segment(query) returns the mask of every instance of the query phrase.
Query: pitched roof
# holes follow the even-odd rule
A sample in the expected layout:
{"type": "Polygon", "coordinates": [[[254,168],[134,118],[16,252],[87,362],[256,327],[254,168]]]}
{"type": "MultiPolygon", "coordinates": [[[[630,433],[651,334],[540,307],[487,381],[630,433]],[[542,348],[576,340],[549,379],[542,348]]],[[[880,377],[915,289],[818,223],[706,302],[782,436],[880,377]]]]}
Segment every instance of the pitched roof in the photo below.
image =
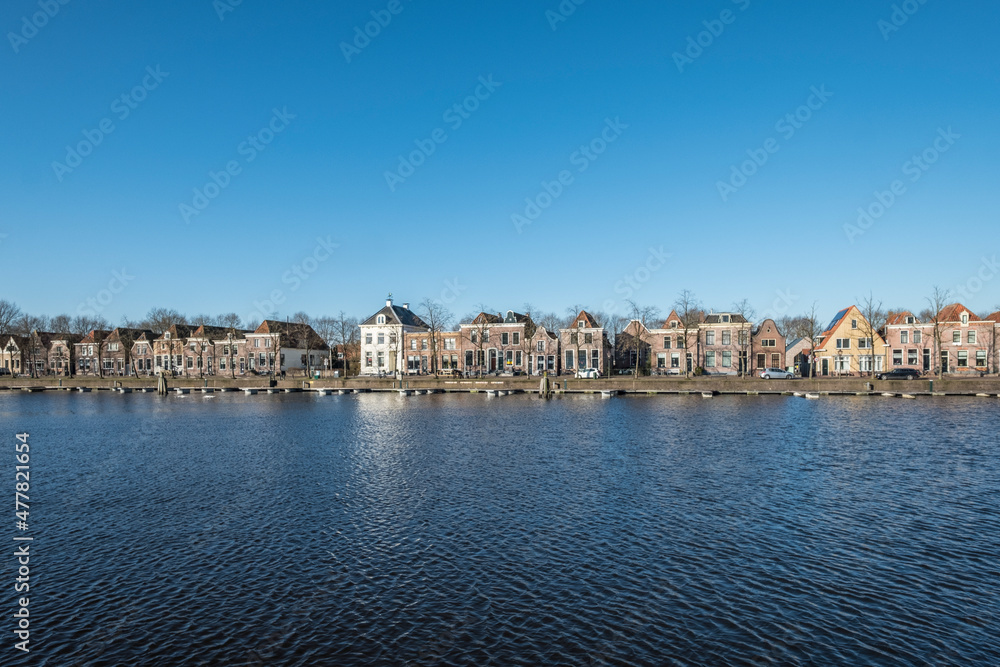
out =
{"type": "Polygon", "coordinates": [[[747,321],[741,314],[735,313],[716,313],[705,316],[703,322],[707,324],[734,323],[746,323],[747,321]],[[722,320],[723,315],[728,315],[729,319],[728,322],[722,320]]]}
{"type": "Polygon", "coordinates": [[[503,318],[498,315],[484,312],[481,312],[473,319],[472,324],[476,325],[501,323],[503,318]]]}
{"type": "Polygon", "coordinates": [[[677,322],[682,324],[681,318],[679,316],[676,312],[676,310],[671,310],[667,317],[664,321],[662,328],[667,329],[665,328],[670,328],[668,323],[672,320],[676,320],[677,322]]]}
{"type": "Polygon", "coordinates": [[[209,325],[200,325],[191,335],[191,337],[213,339],[220,338],[224,338],[229,335],[231,331],[235,331],[236,334],[242,334],[251,333],[251,330],[237,328],[231,330],[229,327],[209,325]]]}
{"type": "Polygon", "coordinates": [[[906,317],[913,317],[915,323],[919,323],[919,319],[911,311],[901,311],[899,312],[890,312],[887,318],[886,324],[889,325],[906,324],[906,317]]]}
{"type": "Polygon", "coordinates": [[[1000,310],[987,316],[984,320],[1000,323],[1000,310]]]}
{"type": "Polygon", "coordinates": [[[585,310],[581,310],[580,312],[573,320],[570,328],[578,327],[579,323],[583,320],[583,328],[601,328],[594,317],[585,310]]]}
{"type": "Polygon", "coordinates": [[[315,331],[310,325],[285,322],[274,320],[264,320],[261,324],[253,333],[258,334],[278,334],[281,338],[281,344],[286,347],[303,349],[307,347],[314,350],[324,350],[329,349],[327,344],[315,331]]]}
{"type": "Polygon", "coordinates": [[[111,332],[107,330],[95,330],[90,331],[80,339],[79,343],[94,343],[98,340],[103,341],[111,332]]]}
{"type": "Polygon", "coordinates": [[[183,324],[173,324],[157,336],[157,339],[165,339],[165,334],[169,333],[171,339],[180,339],[190,337],[195,328],[189,325],[183,324]]]}
{"type": "Polygon", "coordinates": [[[938,322],[959,322],[962,312],[968,312],[970,322],[982,320],[973,312],[960,303],[955,303],[946,306],[938,313],[938,322]]]}
{"type": "Polygon", "coordinates": [[[363,322],[360,325],[373,325],[377,324],[377,319],[379,315],[385,315],[387,323],[398,324],[428,329],[430,328],[423,320],[409,309],[394,305],[386,305],[363,322]]]}

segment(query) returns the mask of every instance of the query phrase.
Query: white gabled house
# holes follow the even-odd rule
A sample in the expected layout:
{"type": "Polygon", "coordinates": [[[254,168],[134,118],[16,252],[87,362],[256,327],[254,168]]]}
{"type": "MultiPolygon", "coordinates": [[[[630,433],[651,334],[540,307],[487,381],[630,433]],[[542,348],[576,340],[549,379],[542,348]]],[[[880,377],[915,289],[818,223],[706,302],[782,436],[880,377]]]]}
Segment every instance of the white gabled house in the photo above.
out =
{"type": "Polygon", "coordinates": [[[380,374],[393,374],[406,368],[404,361],[404,335],[413,333],[426,332],[430,329],[423,320],[409,309],[409,304],[405,303],[401,306],[393,305],[391,293],[386,300],[385,306],[360,324],[360,376],[376,376],[380,374]]]}

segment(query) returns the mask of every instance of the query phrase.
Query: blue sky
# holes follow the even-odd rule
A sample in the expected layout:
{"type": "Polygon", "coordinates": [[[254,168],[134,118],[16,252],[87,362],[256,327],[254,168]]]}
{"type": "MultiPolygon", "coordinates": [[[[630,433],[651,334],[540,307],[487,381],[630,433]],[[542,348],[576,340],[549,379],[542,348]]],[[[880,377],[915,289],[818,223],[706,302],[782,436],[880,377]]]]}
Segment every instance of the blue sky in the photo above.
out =
{"type": "Polygon", "coordinates": [[[766,3],[750,0],[689,3],[375,1],[339,3],[186,0],[169,3],[68,3],[42,17],[45,1],[11,0],[0,9],[0,96],[5,129],[0,173],[1,297],[35,314],[98,312],[113,322],[165,305],[189,314],[235,311],[246,317],[265,314],[371,314],[391,290],[399,301],[442,300],[457,317],[482,304],[505,310],[530,302],[539,310],[562,311],[571,304],[624,311],[626,297],[667,312],[681,289],[691,289],[705,306],[722,310],[744,297],[771,314],[806,311],[815,302],[822,319],[871,291],[887,305],[920,309],[933,284],[949,288],[977,312],[1000,303],[993,259],[999,253],[995,156],[1000,153],[999,10],[995,2],[872,2],[766,3]]]}

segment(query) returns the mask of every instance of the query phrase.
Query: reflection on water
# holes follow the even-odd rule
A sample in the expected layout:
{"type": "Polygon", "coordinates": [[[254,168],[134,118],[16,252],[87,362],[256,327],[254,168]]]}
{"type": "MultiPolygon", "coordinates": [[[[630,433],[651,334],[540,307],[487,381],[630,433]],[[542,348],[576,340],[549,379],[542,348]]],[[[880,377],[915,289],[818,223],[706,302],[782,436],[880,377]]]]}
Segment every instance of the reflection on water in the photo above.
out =
{"type": "Polygon", "coordinates": [[[1000,565],[1000,472],[995,403],[962,399],[901,401],[877,397],[807,401],[783,397],[638,397],[608,401],[584,395],[546,402],[526,397],[358,395],[172,396],[63,394],[0,395],[3,423],[31,432],[34,536],[31,664],[289,664],[984,664],[1000,664],[1000,565]]]}

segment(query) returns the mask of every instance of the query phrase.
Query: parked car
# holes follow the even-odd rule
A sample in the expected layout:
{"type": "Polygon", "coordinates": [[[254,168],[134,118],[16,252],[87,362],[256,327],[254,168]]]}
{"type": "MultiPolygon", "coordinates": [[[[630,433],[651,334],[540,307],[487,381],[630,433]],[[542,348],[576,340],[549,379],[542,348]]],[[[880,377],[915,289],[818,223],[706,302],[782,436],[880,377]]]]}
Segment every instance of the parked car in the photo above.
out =
{"type": "Polygon", "coordinates": [[[897,368],[889,371],[876,374],[876,379],[881,380],[894,380],[903,379],[910,380],[917,379],[921,373],[917,370],[912,368],[897,368]]]}
{"type": "Polygon", "coordinates": [[[764,368],[759,371],[759,376],[763,379],[790,379],[794,377],[794,373],[778,368],[764,368]]]}
{"type": "Polygon", "coordinates": [[[589,379],[598,379],[600,375],[598,369],[592,368],[588,368],[586,369],[579,369],[576,374],[576,378],[589,379]]]}
{"type": "Polygon", "coordinates": [[[438,375],[442,377],[462,377],[462,374],[460,370],[451,368],[438,369],[438,375]]]}

